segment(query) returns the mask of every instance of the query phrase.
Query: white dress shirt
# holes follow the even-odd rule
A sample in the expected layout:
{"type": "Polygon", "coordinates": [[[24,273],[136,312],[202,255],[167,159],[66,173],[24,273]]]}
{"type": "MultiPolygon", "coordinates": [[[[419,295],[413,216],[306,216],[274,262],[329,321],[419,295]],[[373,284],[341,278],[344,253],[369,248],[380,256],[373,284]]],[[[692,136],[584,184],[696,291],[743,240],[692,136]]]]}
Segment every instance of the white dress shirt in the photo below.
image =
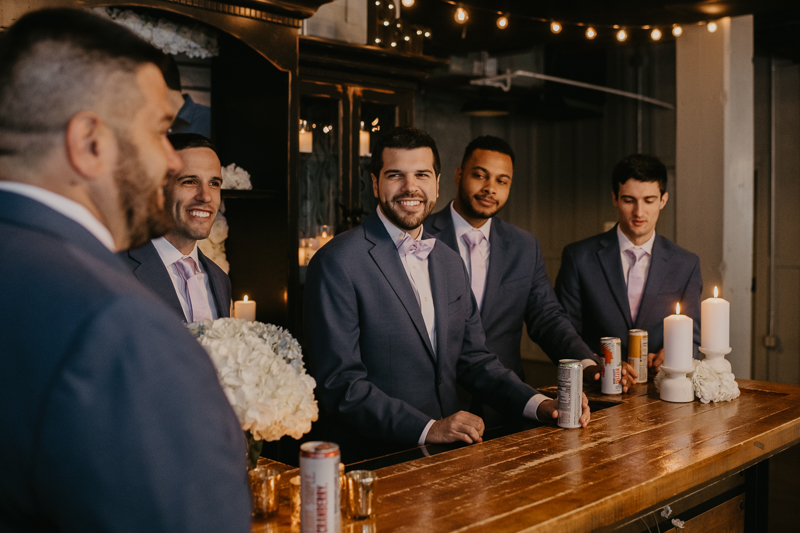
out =
{"type": "Polygon", "coordinates": [[[199,271],[197,275],[202,283],[201,285],[204,296],[208,302],[213,318],[217,319],[219,316],[213,296],[210,284],[209,276],[203,270],[203,266],[199,260],[198,249],[196,243],[189,255],[184,255],[178,250],[168,241],[163,237],[151,240],[168,272],[184,313],[187,322],[191,322],[191,305],[186,289],[186,283],[181,276],[176,265],[174,263],[185,257],[191,257],[195,262],[199,271]]]}
{"type": "Polygon", "coordinates": [[[35,186],[18,182],[0,181],[0,189],[21,195],[43,204],[74,221],[83,227],[99,240],[102,244],[112,252],[116,252],[116,246],[112,234],[86,207],[72,200],[51,191],[35,186]]]}
{"type": "Polygon", "coordinates": [[[647,252],[638,260],[643,270],[644,282],[644,286],[646,286],[647,279],[652,256],[652,250],[656,233],[654,231],[649,240],[640,246],[635,246],[617,225],[617,233],[624,279],[627,287],[630,269],[634,262],[625,251],[632,248],[639,248],[647,252]]]}

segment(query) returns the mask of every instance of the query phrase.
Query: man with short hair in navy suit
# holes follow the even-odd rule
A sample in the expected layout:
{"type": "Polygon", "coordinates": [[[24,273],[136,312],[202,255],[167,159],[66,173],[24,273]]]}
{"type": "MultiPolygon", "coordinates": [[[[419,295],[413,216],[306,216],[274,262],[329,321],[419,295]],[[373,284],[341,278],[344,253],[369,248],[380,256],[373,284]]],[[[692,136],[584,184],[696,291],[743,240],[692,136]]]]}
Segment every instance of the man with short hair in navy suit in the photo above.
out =
{"type": "Polygon", "coordinates": [[[619,214],[618,224],[611,230],[565,247],[556,284],[556,293],[578,332],[591,348],[599,350],[601,337],[615,336],[621,339],[623,360],[627,360],[628,330],[641,329],[648,331],[649,345],[648,364],[652,372],[657,371],[663,361],[663,318],[675,313],[676,304],[680,302],[681,312],[694,320],[695,356],[700,340],[700,299],[702,284],[699,258],[656,233],[655,228],[658,217],[668,200],[666,167],[657,157],[636,153],[618,162],[612,173],[612,200],[619,214]]]}
{"type": "MultiPolygon", "coordinates": [[[[388,131],[377,141],[372,158],[373,191],[379,202],[378,211],[365,219],[362,225],[336,237],[313,256],[308,268],[305,291],[304,318],[310,368],[317,381],[317,397],[339,433],[373,441],[413,444],[481,441],[485,424],[478,416],[459,410],[455,383],[483,396],[494,409],[517,416],[552,421],[557,415],[557,403],[535,392],[486,349],[484,334],[466,270],[458,254],[423,232],[422,222],[432,210],[438,197],[440,163],[434,140],[423,131],[409,127],[400,127],[388,131]]],[[[589,422],[589,405],[584,396],[583,426],[589,422]]]]}
{"type": "Polygon", "coordinates": [[[162,237],[154,238],[142,247],[129,250],[120,254],[141,282],[159,296],[187,322],[230,316],[231,294],[230,280],[225,272],[203,254],[196,242],[208,237],[221,203],[221,165],[214,146],[207,138],[195,133],[178,133],[167,136],[183,163],[182,171],[168,177],[164,188],[165,208],[172,223],[170,230],[162,237]]]}
{"type": "Polygon", "coordinates": [[[0,531],[209,532],[249,532],[251,504],[245,471],[245,441],[237,418],[220,386],[210,358],[173,312],[133,277],[114,251],[144,244],[154,232],[165,231],[162,188],[167,173],[179,170],[181,162],[165,137],[174,114],[159,67],[163,54],[119,25],[81,10],[53,9],[30,13],[20,18],[0,36],[0,304],[0,531]]]}
{"type": "MultiPolygon", "coordinates": [[[[426,219],[424,224],[427,231],[460,255],[467,269],[485,333],[487,348],[498,356],[501,362],[524,380],[520,348],[523,328],[556,364],[560,359],[577,359],[583,361],[585,381],[599,379],[599,368],[594,354],[578,335],[558,301],[547,276],[539,242],[533,235],[496,217],[508,201],[513,177],[514,153],[508,142],[493,136],[483,136],[475,139],[466,147],[462,161],[455,173],[456,197],[447,207],[426,219]]],[[[475,396],[470,407],[471,412],[484,413],[483,401],[475,396]]]]}

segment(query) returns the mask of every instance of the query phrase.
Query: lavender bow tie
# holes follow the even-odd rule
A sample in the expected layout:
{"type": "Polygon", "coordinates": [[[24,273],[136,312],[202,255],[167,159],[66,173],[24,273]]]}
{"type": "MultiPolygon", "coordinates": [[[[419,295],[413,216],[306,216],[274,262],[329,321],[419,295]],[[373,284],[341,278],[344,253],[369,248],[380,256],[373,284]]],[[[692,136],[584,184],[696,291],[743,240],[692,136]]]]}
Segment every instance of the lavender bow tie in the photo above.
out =
{"type": "Polygon", "coordinates": [[[415,255],[418,259],[425,260],[435,246],[436,238],[424,239],[417,241],[406,232],[402,241],[398,245],[397,247],[400,252],[406,255],[411,254],[415,255]]]}

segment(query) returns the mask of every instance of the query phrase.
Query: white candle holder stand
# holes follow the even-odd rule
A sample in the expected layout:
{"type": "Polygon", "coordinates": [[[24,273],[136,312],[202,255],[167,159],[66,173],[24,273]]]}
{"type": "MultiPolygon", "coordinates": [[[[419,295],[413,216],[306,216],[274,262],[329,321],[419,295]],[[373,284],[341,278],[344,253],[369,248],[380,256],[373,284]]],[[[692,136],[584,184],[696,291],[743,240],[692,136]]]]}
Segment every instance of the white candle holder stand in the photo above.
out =
{"type": "Polygon", "coordinates": [[[732,368],[730,362],[724,356],[732,351],[731,347],[721,350],[712,350],[701,347],[700,346],[699,351],[706,355],[704,361],[714,370],[719,373],[731,372],[732,368]]]}
{"type": "Polygon", "coordinates": [[[694,392],[692,382],[685,374],[693,371],[693,368],[683,369],[670,368],[663,365],[660,367],[668,374],[660,383],[660,400],[676,403],[686,403],[694,401],[694,392]]]}

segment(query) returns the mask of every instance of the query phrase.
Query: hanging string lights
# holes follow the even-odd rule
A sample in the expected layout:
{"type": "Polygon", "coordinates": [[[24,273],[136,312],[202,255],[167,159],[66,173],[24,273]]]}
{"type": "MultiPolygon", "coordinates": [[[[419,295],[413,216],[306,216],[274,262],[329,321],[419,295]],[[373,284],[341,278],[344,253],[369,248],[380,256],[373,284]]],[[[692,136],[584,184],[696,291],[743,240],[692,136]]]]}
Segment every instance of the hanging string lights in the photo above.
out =
{"type": "MultiPolygon", "coordinates": [[[[649,32],[649,36],[652,41],[660,41],[664,35],[664,30],[649,25],[635,26],[624,28],[617,25],[601,27],[580,22],[566,24],[572,26],[586,27],[584,34],[587,40],[594,40],[604,29],[613,34],[620,43],[628,40],[630,36],[630,30],[643,30],[649,32]]],[[[439,0],[455,6],[454,19],[460,25],[466,24],[470,17],[469,10],[489,11],[497,14],[496,25],[499,29],[503,30],[509,27],[510,13],[495,11],[489,8],[472,6],[450,0],[439,0]]],[[[560,34],[564,28],[564,24],[559,21],[523,15],[515,15],[515,17],[549,24],[550,31],[554,34],[560,34]]],[[[715,32],[719,26],[715,20],[695,23],[700,25],[705,24],[709,32],[715,32]]],[[[681,36],[683,32],[682,26],[674,23],[671,27],[671,34],[676,38],[681,36]]],[[[403,5],[413,5],[415,0],[402,0],[403,5]]]]}

